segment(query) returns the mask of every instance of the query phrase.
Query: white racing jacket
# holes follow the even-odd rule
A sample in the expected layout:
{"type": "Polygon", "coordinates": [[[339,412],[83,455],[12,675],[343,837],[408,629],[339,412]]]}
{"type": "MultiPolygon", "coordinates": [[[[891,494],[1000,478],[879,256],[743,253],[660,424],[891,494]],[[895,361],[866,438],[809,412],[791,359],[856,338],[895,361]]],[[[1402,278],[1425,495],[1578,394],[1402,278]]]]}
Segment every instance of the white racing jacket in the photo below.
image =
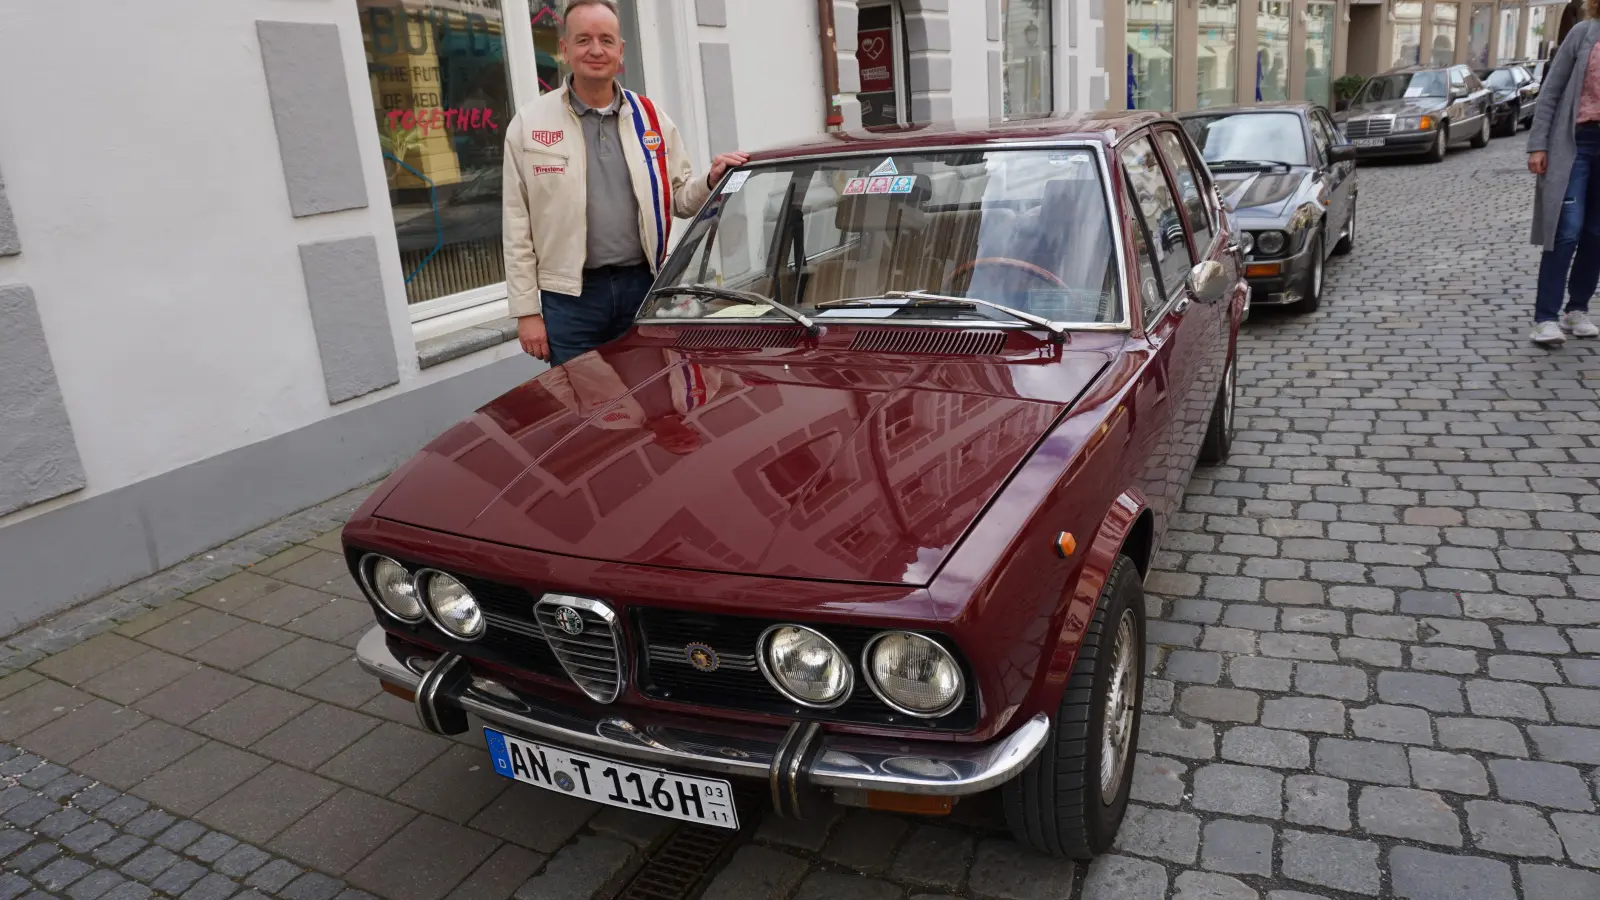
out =
{"type": "MultiPolygon", "coordinates": [[[[503,242],[510,315],[517,317],[541,314],[540,289],[571,295],[581,294],[587,239],[586,143],[582,124],[568,102],[568,88],[563,86],[522,107],[510,123],[504,157],[503,242]]],[[[696,178],[676,126],[644,96],[618,88],[623,93],[617,123],[640,212],[641,245],[654,272],[663,262],[674,217],[694,216],[712,191],[703,178],[696,178]]]]}

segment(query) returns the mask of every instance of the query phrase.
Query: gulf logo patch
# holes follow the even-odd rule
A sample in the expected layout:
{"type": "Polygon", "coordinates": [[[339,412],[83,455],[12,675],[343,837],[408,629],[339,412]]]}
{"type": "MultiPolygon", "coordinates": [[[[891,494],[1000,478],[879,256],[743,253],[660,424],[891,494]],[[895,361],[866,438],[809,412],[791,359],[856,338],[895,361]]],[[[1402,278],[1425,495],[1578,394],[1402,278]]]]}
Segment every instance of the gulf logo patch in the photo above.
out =
{"type": "Polygon", "coordinates": [[[663,144],[663,138],[659,132],[652,130],[647,130],[642,137],[642,141],[644,148],[653,153],[658,152],[663,144]]]}

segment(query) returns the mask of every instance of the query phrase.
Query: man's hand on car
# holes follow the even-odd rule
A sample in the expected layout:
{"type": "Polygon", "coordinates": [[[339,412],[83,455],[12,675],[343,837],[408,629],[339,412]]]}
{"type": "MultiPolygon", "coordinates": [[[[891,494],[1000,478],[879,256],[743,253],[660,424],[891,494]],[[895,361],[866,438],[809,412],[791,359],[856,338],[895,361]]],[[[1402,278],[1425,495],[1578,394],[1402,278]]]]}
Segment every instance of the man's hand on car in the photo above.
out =
{"type": "Polygon", "coordinates": [[[518,318],[518,338],[522,348],[525,352],[541,360],[548,360],[550,356],[546,326],[541,315],[530,315],[518,318]]]}
{"type": "Polygon", "coordinates": [[[710,187],[714,188],[729,168],[741,166],[749,161],[749,154],[742,152],[731,152],[716,156],[712,162],[711,169],[707,177],[707,182],[710,187]]]}

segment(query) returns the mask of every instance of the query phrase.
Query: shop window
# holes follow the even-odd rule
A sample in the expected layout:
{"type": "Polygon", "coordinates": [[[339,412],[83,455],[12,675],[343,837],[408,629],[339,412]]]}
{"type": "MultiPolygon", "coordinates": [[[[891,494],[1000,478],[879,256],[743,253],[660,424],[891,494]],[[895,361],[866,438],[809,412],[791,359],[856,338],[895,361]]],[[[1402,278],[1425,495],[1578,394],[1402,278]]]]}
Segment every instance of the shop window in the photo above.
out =
{"type": "Polygon", "coordinates": [[[1518,7],[1501,8],[1501,24],[1498,61],[1507,61],[1519,58],[1518,49],[1518,33],[1521,22],[1522,9],[1518,7]]]}
{"type": "Polygon", "coordinates": [[[1052,34],[1051,3],[1047,0],[1002,0],[1003,70],[1003,114],[1008,117],[1050,113],[1053,109],[1052,72],[1052,34]]]}
{"type": "Polygon", "coordinates": [[[1258,0],[1255,99],[1259,102],[1284,101],[1288,99],[1288,65],[1290,49],[1289,39],[1291,3],[1286,0],[1258,0]]]}
{"type": "Polygon", "coordinates": [[[1202,109],[1210,107],[1230,105],[1236,102],[1236,58],[1238,35],[1238,0],[1201,0],[1198,9],[1197,107],[1202,109]]]}
{"type": "Polygon", "coordinates": [[[891,126],[908,122],[903,85],[903,41],[898,8],[893,4],[868,5],[859,8],[856,56],[859,68],[861,90],[857,95],[861,108],[862,123],[864,127],[891,126]]]}
{"type": "Polygon", "coordinates": [[[1306,18],[1307,22],[1305,57],[1305,99],[1332,108],[1331,88],[1336,20],[1336,4],[1320,0],[1313,0],[1307,4],[1306,18]]]}
{"type": "Polygon", "coordinates": [[[1128,0],[1126,22],[1127,82],[1127,105],[1128,109],[1172,110],[1174,89],[1172,55],[1175,33],[1175,4],[1170,0],[1128,0]]]}
{"type": "Polygon", "coordinates": [[[513,113],[500,0],[479,0],[473,5],[425,0],[357,0],[371,89],[409,303],[415,304],[504,282],[501,242],[501,171],[504,131],[513,113]]]}
{"type": "Polygon", "coordinates": [[[1422,3],[1415,0],[1403,0],[1393,4],[1392,12],[1393,26],[1393,39],[1392,48],[1393,68],[1420,64],[1422,13],[1422,3]]]}
{"type": "Polygon", "coordinates": [[[1469,29],[1469,41],[1468,60],[1470,65],[1477,69],[1488,68],[1489,64],[1491,26],[1494,13],[1493,5],[1488,3],[1476,3],[1472,7],[1469,29]]]}
{"type": "Polygon", "coordinates": [[[1431,64],[1438,66],[1454,64],[1459,10],[1458,4],[1453,2],[1437,2],[1434,8],[1433,35],[1431,45],[1431,64]]]}

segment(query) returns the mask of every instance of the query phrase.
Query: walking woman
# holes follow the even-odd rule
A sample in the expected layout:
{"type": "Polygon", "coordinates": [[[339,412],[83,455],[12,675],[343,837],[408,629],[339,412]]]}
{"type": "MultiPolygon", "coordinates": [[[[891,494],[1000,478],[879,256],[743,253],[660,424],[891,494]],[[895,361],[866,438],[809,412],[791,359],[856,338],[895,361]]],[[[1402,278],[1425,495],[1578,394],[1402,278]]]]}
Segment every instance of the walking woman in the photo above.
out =
{"type": "Polygon", "coordinates": [[[1528,169],[1538,176],[1531,240],[1543,248],[1538,279],[1533,341],[1542,345],[1558,345],[1565,341],[1564,329],[1579,337],[1596,337],[1600,330],[1588,317],[1588,307],[1600,277],[1600,0],[1585,0],[1586,19],[1575,26],[1561,44],[1543,83],[1528,141],[1528,169]],[[1563,294],[1570,294],[1562,315],[1563,294]]]}

